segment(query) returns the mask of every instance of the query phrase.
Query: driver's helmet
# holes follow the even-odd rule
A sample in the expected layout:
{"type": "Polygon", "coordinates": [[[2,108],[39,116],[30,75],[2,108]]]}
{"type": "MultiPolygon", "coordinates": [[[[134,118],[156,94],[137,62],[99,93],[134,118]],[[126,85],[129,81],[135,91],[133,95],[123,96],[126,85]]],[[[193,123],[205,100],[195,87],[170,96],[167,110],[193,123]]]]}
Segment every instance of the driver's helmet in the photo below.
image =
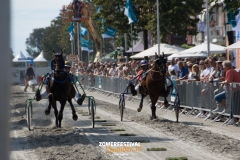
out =
{"type": "Polygon", "coordinates": [[[147,60],[142,60],[140,63],[141,67],[142,66],[148,65],[148,64],[147,60]]]}
{"type": "Polygon", "coordinates": [[[69,61],[65,61],[65,68],[71,68],[71,63],[69,61]]]}
{"type": "Polygon", "coordinates": [[[61,56],[61,53],[55,53],[54,56],[61,56]]]}

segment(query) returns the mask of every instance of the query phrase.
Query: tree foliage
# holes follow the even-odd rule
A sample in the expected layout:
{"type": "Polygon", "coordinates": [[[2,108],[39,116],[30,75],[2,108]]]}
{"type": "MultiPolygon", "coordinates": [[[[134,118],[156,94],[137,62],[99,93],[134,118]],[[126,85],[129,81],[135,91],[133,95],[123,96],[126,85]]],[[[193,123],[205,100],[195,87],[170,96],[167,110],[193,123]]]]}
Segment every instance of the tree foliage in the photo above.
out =
{"type": "Polygon", "coordinates": [[[26,43],[27,48],[26,50],[30,56],[36,57],[43,48],[42,41],[42,40],[44,37],[44,30],[46,29],[42,28],[37,28],[39,29],[35,29],[34,28],[33,33],[31,33],[29,38],[27,38],[25,43],[26,43]]]}
{"type": "MultiPolygon", "coordinates": [[[[197,30],[196,25],[199,20],[196,16],[202,11],[203,0],[194,1],[190,0],[159,0],[159,6],[160,18],[159,16],[161,33],[162,40],[165,40],[166,35],[168,34],[187,35],[185,34],[193,35],[197,35],[197,30]]],[[[93,0],[93,3],[98,6],[102,6],[101,11],[94,16],[95,20],[100,18],[104,18],[104,27],[109,25],[117,29],[121,36],[124,33],[130,33],[130,26],[128,23],[128,18],[124,15],[125,1],[113,0],[93,0]]],[[[157,27],[156,2],[156,0],[133,0],[133,4],[136,15],[138,19],[138,23],[134,24],[133,31],[135,35],[139,32],[145,30],[151,31],[152,35],[156,37],[157,27]]],[[[98,21],[98,25],[102,25],[101,21],[98,21]]]]}
{"type": "Polygon", "coordinates": [[[70,21],[69,23],[65,22],[63,22],[61,16],[57,17],[51,21],[51,25],[45,28],[34,29],[29,38],[27,38],[26,43],[27,47],[26,51],[27,51],[29,55],[34,57],[38,56],[41,51],[45,52],[44,53],[44,57],[49,60],[52,59],[52,51],[55,50],[55,52],[60,52],[58,51],[63,50],[64,54],[71,54],[71,44],[69,40],[69,34],[67,30],[67,29],[70,24],[70,21]]]}

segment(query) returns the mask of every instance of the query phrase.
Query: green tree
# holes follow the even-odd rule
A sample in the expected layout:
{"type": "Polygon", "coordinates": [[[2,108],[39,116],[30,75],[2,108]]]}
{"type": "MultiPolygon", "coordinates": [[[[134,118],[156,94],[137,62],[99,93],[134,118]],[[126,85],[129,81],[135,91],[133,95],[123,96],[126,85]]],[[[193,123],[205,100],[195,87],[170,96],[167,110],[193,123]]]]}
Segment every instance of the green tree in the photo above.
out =
{"type": "Polygon", "coordinates": [[[39,29],[35,29],[34,28],[33,33],[31,33],[29,38],[27,38],[25,43],[27,47],[26,51],[27,51],[30,56],[35,57],[38,55],[43,48],[42,44],[42,40],[44,37],[44,30],[46,29],[42,28],[37,28],[39,29]]]}
{"type": "MultiPolygon", "coordinates": [[[[197,30],[196,25],[199,20],[196,16],[202,11],[203,0],[194,1],[190,0],[161,0],[159,6],[160,17],[161,41],[164,42],[168,34],[181,35],[197,35],[197,30]]],[[[95,14],[94,19],[97,20],[100,18],[104,18],[104,26],[111,26],[117,29],[120,34],[126,33],[130,34],[130,26],[128,23],[128,18],[124,15],[125,1],[113,0],[93,0],[93,3],[98,6],[103,6],[99,13],[95,14]]],[[[152,32],[153,36],[157,36],[156,32],[157,30],[156,0],[133,0],[133,4],[136,15],[138,19],[137,23],[133,25],[133,32],[135,36],[138,32],[147,30],[152,32]]],[[[101,26],[102,24],[100,20],[96,23],[101,26]]]]}
{"type": "Polygon", "coordinates": [[[31,56],[36,57],[42,51],[44,52],[44,56],[47,60],[51,60],[52,58],[52,51],[55,50],[55,52],[60,52],[58,51],[63,50],[64,54],[69,55],[67,54],[71,54],[71,44],[69,38],[69,34],[67,30],[67,29],[70,24],[71,23],[63,22],[61,17],[60,15],[51,21],[51,25],[45,28],[34,29],[29,38],[27,38],[26,43],[27,47],[27,51],[31,56]]]}

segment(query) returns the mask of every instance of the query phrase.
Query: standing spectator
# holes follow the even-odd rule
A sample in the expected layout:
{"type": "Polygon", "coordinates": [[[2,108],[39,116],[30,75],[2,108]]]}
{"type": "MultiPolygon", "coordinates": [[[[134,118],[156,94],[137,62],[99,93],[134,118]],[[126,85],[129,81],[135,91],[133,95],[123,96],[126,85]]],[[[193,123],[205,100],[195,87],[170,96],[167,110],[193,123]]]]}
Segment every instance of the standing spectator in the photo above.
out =
{"type": "Polygon", "coordinates": [[[190,80],[191,81],[196,79],[193,77],[193,74],[192,69],[193,65],[190,61],[188,64],[188,76],[187,80],[190,80]]]}
{"type": "Polygon", "coordinates": [[[175,65],[175,62],[174,57],[171,61],[171,63],[168,67],[168,72],[170,73],[171,70],[175,70],[176,74],[177,75],[178,75],[179,67],[178,67],[176,63],[175,65]]]}
{"type": "Polygon", "coordinates": [[[114,63],[112,63],[111,68],[109,70],[109,74],[112,78],[113,77],[117,74],[114,72],[117,72],[116,68],[116,64],[114,63]]]}
{"type": "Polygon", "coordinates": [[[213,58],[209,58],[209,62],[211,67],[211,71],[209,75],[209,79],[208,79],[210,83],[211,81],[212,83],[213,79],[218,78],[218,76],[220,72],[219,70],[218,72],[218,69],[216,65],[216,62],[217,60],[214,56],[213,58]]]}
{"type": "Polygon", "coordinates": [[[199,63],[200,77],[202,77],[203,76],[203,72],[205,69],[204,61],[202,59],[199,63]]]}
{"type": "Polygon", "coordinates": [[[201,77],[200,78],[201,81],[206,81],[210,74],[211,70],[210,63],[209,64],[209,59],[206,59],[204,62],[205,66],[205,70],[203,72],[201,77]]]}
{"type": "MultiPolygon", "coordinates": [[[[26,78],[26,82],[24,91],[27,92],[27,89],[29,85],[28,86],[28,81],[31,80],[33,80],[35,78],[35,74],[33,68],[32,67],[32,63],[30,63],[29,66],[26,71],[26,76],[25,74],[26,78]]],[[[35,87],[33,84],[32,91],[34,91],[35,87]]]]}
{"type": "Polygon", "coordinates": [[[187,81],[200,81],[200,77],[199,79],[200,75],[200,73],[199,66],[196,64],[195,63],[192,67],[192,79],[187,81]]]}
{"type": "Polygon", "coordinates": [[[182,80],[187,79],[188,75],[188,68],[187,68],[183,66],[183,62],[181,61],[178,62],[179,71],[180,69],[179,74],[177,81],[178,80],[182,80]]]}

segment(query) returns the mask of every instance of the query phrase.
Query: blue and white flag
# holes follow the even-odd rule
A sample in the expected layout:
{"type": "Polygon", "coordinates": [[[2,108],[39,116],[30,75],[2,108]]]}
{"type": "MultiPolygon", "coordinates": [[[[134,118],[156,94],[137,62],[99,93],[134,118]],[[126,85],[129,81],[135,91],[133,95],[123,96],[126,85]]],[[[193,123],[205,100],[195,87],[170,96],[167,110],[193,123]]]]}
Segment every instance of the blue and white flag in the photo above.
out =
{"type": "Polygon", "coordinates": [[[97,13],[99,13],[102,7],[103,6],[99,6],[96,12],[97,13]]]}
{"type": "Polygon", "coordinates": [[[80,27],[80,32],[82,37],[84,37],[88,32],[89,31],[85,28],[81,26],[80,27]]]}
{"type": "Polygon", "coordinates": [[[72,21],[70,25],[67,29],[70,35],[70,41],[73,41],[74,39],[74,23],[72,21]]]}
{"type": "Polygon", "coordinates": [[[116,34],[116,29],[113,28],[109,26],[110,27],[107,27],[106,31],[102,34],[102,38],[114,38],[116,34]]]}
{"type": "Polygon", "coordinates": [[[81,50],[88,51],[89,52],[93,52],[92,44],[93,43],[85,39],[81,36],[81,50]]]}
{"type": "Polygon", "coordinates": [[[132,22],[135,23],[137,22],[137,17],[136,17],[132,3],[132,0],[127,0],[126,3],[124,14],[125,15],[128,17],[129,23],[130,25],[132,22]]]}

